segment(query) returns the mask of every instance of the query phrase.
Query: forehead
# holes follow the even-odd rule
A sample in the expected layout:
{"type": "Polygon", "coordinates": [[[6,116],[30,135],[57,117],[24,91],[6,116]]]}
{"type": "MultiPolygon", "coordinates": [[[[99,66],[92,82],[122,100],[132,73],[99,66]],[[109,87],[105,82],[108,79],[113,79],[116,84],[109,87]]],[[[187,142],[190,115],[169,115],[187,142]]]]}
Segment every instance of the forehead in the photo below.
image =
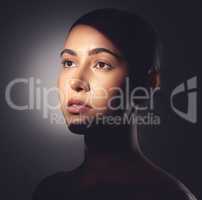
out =
{"type": "Polygon", "coordinates": [[[108,39],[105,35],[94,28],[90,26],[86,25],[76,25],[71,31],[68,35],[66,39],[64,44],[64,48],[68,48],[73,49],[76,51],[81,51],[79,52],[85,51],[89,51],[90,49],[97,48],[107,48],[112,50],[116,52],[118,52],[118,50],[115,46],[110,39],[108,39]]]}

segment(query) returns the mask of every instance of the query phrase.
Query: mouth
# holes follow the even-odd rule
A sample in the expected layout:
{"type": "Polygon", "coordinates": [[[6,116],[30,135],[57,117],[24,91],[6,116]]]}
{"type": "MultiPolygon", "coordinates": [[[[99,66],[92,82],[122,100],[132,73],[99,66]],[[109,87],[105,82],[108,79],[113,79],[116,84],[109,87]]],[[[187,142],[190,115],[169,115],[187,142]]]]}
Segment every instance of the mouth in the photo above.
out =
{"type": "Polygon", "coordinates": [[[85,113],[89,111],[92,107],[84,102],[84,101],[77,99],[70,99],[67,104],[67,107],[66,108],[69,113],[76,114],[85,113]]]}

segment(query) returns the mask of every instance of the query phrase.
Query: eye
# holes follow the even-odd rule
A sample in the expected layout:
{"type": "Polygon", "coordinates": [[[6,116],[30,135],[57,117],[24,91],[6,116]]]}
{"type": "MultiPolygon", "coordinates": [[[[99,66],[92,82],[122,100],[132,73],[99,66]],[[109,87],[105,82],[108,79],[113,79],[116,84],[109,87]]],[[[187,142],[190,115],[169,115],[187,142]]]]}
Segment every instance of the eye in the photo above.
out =
{"type": "Polygon", "coordinates": [[[97,62],[95,66],[94,67],[98,69],[105,70],[111,70],[113,68],[111,64],[108,64],[104,62],[97,62]]]}
{"type": "Polygon", "coordinates": [[[65,60],[61,62],[63,63],[62,64],[64,68],[71,68],[76,66],[76,65],[73,61],[69,60],[65,60]]]}

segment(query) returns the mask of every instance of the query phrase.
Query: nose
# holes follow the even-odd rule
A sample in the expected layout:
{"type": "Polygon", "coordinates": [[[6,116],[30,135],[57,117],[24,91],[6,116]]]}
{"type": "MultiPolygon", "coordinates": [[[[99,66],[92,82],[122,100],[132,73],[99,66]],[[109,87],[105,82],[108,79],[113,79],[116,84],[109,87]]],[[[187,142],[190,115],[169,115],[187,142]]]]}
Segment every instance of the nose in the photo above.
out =
{"type": "Polygon", "coordinates": [[[84,64],[80,64],[80,66],[74,70],[72,76],[70,80],[70,85],[71,89],[77,92],[83,92],[81,91],[88,92],[90,90],[89,77],[88,65],[85,62],[84,64]]]}
{"type": "Polygon", "coordinates": [[[70,80],[70,86],[72,89],[73,90],[77,92],[79,92],[83,91],[88,92],[90,89],[89,83],[88,82],[78,78],[74,78],[70,80]]]}

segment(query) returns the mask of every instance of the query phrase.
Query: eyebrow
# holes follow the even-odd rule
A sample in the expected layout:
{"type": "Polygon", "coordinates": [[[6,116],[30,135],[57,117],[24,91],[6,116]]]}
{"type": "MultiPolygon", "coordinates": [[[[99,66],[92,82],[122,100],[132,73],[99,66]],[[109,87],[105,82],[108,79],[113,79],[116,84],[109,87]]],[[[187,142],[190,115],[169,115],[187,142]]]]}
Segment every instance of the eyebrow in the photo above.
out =
{"type": "MultiPolygon", "coordinates": [[[[110,50],[105,48],[96,48],[91,50],[88,52],[88,54],[89,56],[101,53],[104,53],[102,52],[110,54],[119,59],[124,59],[121,57],[123,56],[110,50]]],[[[60,54],[60,56],[61,56],[65,53],[69,54],[73,56],[77,56],[77,54],[74,50],[70,49],[66,49],[68,48],[64,49],[63,49],[60,54]]]]}

